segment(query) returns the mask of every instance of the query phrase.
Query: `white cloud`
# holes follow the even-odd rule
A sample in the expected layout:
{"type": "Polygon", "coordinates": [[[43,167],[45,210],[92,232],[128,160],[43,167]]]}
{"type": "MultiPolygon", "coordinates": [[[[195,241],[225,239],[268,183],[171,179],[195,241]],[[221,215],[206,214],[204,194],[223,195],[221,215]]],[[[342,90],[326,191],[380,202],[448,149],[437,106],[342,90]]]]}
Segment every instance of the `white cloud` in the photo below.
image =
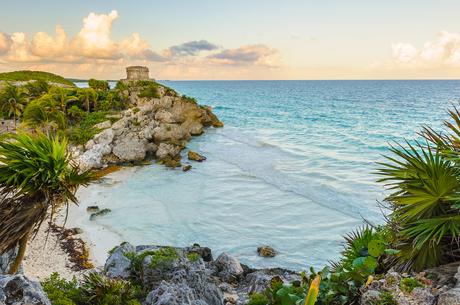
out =
{"type": "Polygon", "coordinates": [[[0,32],[0,54],[2,54],[6,53],[10,49],[12,42],[10,36],[4,33],[0,32]]]}
{"type": "Polygon", "coordinates": [[[410,65],[416,67],[429,68],[452,67],[460,66],[460,34],[447,32],[448,31],[441,31],[437,36],[435,40],[427,42],[420,48],[418,49],[413,45],[409,43],[397,43],[392,45],[392,55],[393,63],[397,65],[410,65]]]}

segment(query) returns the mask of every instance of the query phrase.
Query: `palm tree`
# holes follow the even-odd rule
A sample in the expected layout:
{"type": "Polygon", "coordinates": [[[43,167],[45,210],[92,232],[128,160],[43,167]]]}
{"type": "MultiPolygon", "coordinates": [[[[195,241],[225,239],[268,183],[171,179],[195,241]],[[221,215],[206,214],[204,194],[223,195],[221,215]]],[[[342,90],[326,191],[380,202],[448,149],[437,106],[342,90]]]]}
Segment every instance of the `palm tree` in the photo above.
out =
{"type": "Polygon", "coordinates": [[[9,117],[13,116],[14,124],[16,130],[16,118],[19,118],[22,114],[25,105],[27,101],[27,93],[22,89],[20,87],[9,84],[3,89],[0,95],[0,100],[2,111],[6,112],[9,117]]]}
{"type": "Polygon", "coordinates": [[[50,94],[46,94],[39,99],[31,101],[24,110],[23,119],[25,125],[44,131],[46,133],[48,133],[59,128],[63,129],[66,125],[66,118],[64,113],[61,109],[57,102],[50,94]]]}
{"type": "Polygon", "coordinates": [[[78,101],[77,97],[71,94],[72,92],[66,89],[59,87],[55,87],[49,92],[58,103],[62,112],[67,115],[67,104],[68,104],[74,101],[78,101]]]}
{"type": "Polygon", "coordinates": [[[64,206],[68,207],[69,203],[77,203],[76,191],[80,185],[86,185],[94,179],[93,173],[87,172],[79,173],[78,168],[72,163],[70,155],[67,150],[67,140],[54,137],[49,137],[43,134],[39,134],[35,137],[25,134],[19,134],[0,140],[0,253],[4,253],[19,245],[19,252],[8,273],[12,274],[16,273],[24,256],[27,242],[32,232],[36,232],[49,215],[51,222],[58,208],[64,206]]]}
{"type": "Polygon", "coordinates": [[[95,108],[97,103],[98,95],[96,91],[94,89],[90,88],[86,88],[84,89],[80,89],[78,92],[78,98],[83,104],[83,106],[87,112],[90,112],[91,106],[93,103],[93,108],[95,108]]]}

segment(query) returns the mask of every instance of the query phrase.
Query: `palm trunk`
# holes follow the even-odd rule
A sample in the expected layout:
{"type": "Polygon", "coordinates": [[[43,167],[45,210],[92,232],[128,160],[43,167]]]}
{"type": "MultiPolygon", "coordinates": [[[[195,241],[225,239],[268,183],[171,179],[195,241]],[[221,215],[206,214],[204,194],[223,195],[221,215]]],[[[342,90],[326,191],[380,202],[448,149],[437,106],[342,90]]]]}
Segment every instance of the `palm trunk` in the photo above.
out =
{"type": "Polygon", "coordinates": [[[15,259],[8,272],[10,274],[16,274],[19,269],[20,266],[24,257],[27,245],[29,235],[28,231],[19,241],[19,250],[17,255],[15,259]]]}

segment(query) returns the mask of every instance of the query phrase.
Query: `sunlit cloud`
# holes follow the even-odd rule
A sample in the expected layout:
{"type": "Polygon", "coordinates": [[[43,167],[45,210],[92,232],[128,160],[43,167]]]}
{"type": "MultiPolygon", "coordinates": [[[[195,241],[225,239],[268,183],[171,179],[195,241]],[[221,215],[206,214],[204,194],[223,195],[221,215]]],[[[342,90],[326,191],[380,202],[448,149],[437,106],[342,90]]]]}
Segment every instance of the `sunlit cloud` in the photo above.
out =
{"type": "Polygon", "coordinates": [[[433,41],[428,41],[418,48],[410,43],[396,43],[392,45],[392,57],[391,61],[387,63],[393,67],[411,68],[437,69],[438,68],[449,68],[460,67],[460,34],[444,31],[440,31],[433,41]]]}
{"type": "MultiPolygon", "coordinates": [[[[234,73],[247,73],[247,66],[262,67],[275,67],[278,62],[278,51],[262,44],[248,45],[233,49],[226,49],[206,40],[193,40],[155,51],[146,39],[136,32],[119,40],[115,40],[111,37],[113,24],[119,17],[117,10],[113,10],[107,14],[89,13],[83,20],[81,28],[74,37],[70,37],[60,24],[55,27],[54,33],[38,32],[29,38],[26,33],[20,32],[9,34],[0,32],[0,62],[3,66],[8,65],[12,68],[47,70],[72,76],[89,74],[104,75],[112,75],[122,73],[121,67],[134,64],[140,64],[154,67],[158,71],[164,71],[163,75],[173,78],[178,77],[193,77],[203,73],[211,73],[216,74],[220,65],[235,66],[234,73]]],[[[232,70],[227,68],[224,73],[232,70]]]]}

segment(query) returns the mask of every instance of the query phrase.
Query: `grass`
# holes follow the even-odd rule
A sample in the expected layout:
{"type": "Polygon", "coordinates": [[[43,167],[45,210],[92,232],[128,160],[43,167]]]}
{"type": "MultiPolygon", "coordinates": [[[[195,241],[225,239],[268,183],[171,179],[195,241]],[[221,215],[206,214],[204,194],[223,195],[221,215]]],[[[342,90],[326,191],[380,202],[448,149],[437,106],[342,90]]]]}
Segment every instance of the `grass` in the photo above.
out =
{"type": "Polygon", "coordinates": [[[62,84],[74,87],[74,83],[68,80],[61,76],[52,73],[40,71],[35,71],[23,70],[21,71],[16,71],[10,72],[0,73],[0,81],[24,81],[37,80],[41,80],[54,83],[62,84]]]}

